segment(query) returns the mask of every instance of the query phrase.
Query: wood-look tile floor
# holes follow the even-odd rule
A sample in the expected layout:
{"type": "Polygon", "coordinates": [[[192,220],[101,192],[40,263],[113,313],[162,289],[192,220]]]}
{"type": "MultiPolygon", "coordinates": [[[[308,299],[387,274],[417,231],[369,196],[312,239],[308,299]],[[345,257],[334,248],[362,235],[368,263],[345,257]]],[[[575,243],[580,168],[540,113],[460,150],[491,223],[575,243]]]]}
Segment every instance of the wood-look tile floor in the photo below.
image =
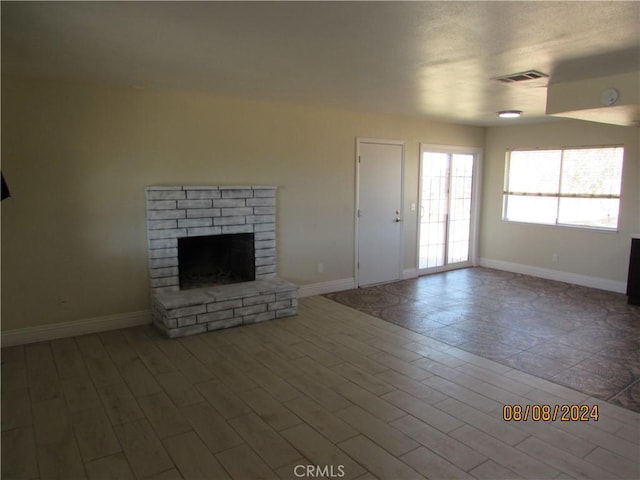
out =
{"type": "Polygon", "coordinates": [[[640,414],[517,370],[320,297],[301,299],[298,316],[171,341],[146,326],[2,349],[2,479],[107,478],[277,479],[314,478],[377,479],[579,479],[640,478],[640,414]],[[503,405],[599,405],[599,421],[503,421],[503,405]]]}

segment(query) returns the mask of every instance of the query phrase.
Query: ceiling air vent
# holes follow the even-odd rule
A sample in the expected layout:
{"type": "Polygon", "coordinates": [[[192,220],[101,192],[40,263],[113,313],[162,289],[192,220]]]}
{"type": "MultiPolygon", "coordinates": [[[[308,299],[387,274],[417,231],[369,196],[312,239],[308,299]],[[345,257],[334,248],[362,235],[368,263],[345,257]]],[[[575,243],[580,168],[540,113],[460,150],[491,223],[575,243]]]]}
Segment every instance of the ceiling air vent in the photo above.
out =
{"type": "Polygon", "coordinates": [[[521,72],[494,78],[494,79],[504,83],[512,83],[549,77],[548,75],[538,71],[534,70],[528,70],[530,71],[521,72]]]}

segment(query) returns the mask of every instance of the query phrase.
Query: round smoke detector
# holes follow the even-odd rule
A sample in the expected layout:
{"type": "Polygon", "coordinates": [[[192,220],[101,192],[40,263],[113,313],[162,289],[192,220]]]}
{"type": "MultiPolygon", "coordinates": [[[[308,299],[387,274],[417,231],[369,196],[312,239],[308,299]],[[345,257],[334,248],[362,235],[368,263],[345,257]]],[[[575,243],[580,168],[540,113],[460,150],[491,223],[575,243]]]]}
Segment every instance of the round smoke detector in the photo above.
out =
{"type": "Polygon", "coordinates": [[[601,94],[600,100],[602,105],[606,106],[610,106],[615,104],[618,100],[619,94],[618,90],[614,88],[608,88],[603,90],[601,94]]]}

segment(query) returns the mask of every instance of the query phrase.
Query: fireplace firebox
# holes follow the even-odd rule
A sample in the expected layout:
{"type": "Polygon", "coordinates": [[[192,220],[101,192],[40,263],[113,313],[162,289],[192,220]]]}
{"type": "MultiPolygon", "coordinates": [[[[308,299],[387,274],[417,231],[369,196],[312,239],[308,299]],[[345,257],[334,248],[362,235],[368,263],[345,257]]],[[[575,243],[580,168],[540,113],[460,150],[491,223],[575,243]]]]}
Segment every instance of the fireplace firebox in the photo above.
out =
{"type": "Polygon", "coordinates": [[[179,285],[181,290],[249,281],[255,280],[255,266],[254,233],[243,233],[239,234],[213,235],[178,238],[179,285]]]}

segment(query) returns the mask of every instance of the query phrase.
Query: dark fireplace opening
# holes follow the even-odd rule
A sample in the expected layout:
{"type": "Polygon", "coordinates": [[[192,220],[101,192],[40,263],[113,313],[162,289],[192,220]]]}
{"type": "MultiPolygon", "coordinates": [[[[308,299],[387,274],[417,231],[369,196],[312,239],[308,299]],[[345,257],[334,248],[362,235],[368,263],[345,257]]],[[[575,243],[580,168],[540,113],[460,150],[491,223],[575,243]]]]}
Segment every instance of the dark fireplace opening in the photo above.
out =
{"type": "Polygon", "coordinates": [[[255,265],[254,234],[249,233],[234,234],[188,237],[178,238],[179,285],[181,289],[189,289],[255,280],[255,265]]]}

